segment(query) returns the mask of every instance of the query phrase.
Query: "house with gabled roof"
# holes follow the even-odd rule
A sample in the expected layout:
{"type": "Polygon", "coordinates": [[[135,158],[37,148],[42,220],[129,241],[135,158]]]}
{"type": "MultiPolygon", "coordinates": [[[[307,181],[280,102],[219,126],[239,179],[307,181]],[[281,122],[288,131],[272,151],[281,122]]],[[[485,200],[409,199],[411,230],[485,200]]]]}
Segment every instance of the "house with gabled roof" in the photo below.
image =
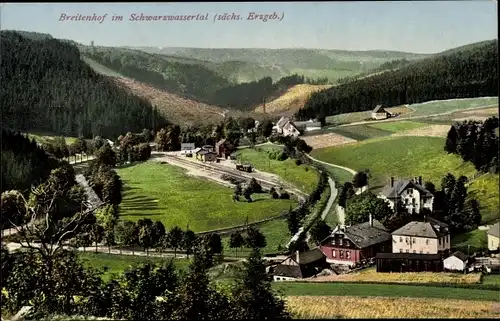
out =
{"type": "Polygon", "coordinates": [[[215,152],[219,158],[220,157],[226,159],[230,156],[232,149],[232,147],[226,139],[221,139],[220,141],[216,143],[215,148],[215,152]]]}
{"type": "Polygon", "coordinates": [[[320,249],[316,248],[301,253],[298,251],[288,257],[282,262],[274,268],[273,275],[273,281],[286,281],[307,278],[314,276],[321,272],[323,269],[328,268],[324,255],[320,249]]]}
{"type": "Polygon", "coordinates": [[[333,264],[353,266],[364,261],[368,261],[374,258],[378,252],[391,252],[391,235],[388,229],[383,226],[378,220],[372,219],[371,214],[369,221],[359,224],[347,227],[337,226],[327,238],[321,242],[320,249],[326,257],[327,263],[333,264]]]}
{"type": "Polygon", "coordinates": [[[377,105],[372,111],[372,118],[378,120],[383,119],[387,119],[389,116],[390,118],[390,113],[385,110],[381,105],[377,105]]]}
{"type": "Polygon", "coordinates": [[[391,208],[394,210],[399,201],[410,214],[420,213],[422,208],[426,208],[432,211],[433,207],[434,195],[426,189],[422,184],[422,177],[421,176],[411,179],[396,180],[392,176],[389,183],[384,187],[377,197],[386,200],[391,208]]]}
{"type": "Polygon", "coordinates": [[[448,257],[443,261],[443,266],[445,270],[452,271],[463,271],[467,266],[470,261],[470,257],[465,254],[459,251],[456,251],[448,257]]]}
{"type": "Polygon", "coordinates": [[[214,152],[207,150],[202,149],[196,152],[196,159],[205,162],[212,162],[216,161],[217,157],[217,156],[214,152]]]}
{"type": "Polygon", "coordinates": [[[278,134],[282,134],[284,136],[289,136],[298,137],[300,134],[299,130],[296,127],[289,117],[281,117],[280,119],[273,128],[278,134]]]}
{"type": "Polygon", "coordinates": [[[439,254],[446,257],[449,253],[451,246],[449,226],[447,224],[430,217],[424,217],[423,221],[413,221],[392,232],[392,252],[397,253],[435,254],[439,254]]]}
{"type": "Polygon", "coordinates": [[[492,226],[488,231],[487,233],[488,249],[491,251],[498,251],[500,247],[500,222],[498,222],[492,226]]]}

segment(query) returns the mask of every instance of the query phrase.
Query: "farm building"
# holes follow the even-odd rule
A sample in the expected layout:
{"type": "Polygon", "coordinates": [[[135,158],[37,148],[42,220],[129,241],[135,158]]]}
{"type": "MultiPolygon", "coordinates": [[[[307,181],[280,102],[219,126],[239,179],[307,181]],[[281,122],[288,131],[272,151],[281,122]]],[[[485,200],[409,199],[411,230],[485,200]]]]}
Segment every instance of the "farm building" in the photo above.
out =
{"type": "Polygon", "coordinates": [[[307,132],[321,129],[321,122],[318,122],[311,119],[312,120],[301,122],[294,122],[295,126],[299,129],[302,129],[307,132]]]}
{"type": "Polygon", "coordinates": [[[424,218],[424,221],[412,221],[392,233],[392,252],[395,253],[433,254],[438,254],[446,256],[449,254],[450,246],[450,234],[448,225],[435,219],[428,217],[430,218],[424,218]]]}
{"type": "Polygon", "coordinates": [[[377,272],[394,272],[398,273],[407,272],[441,272],[443,269],[443,262],[441,256],[438,254],[425,254],[403,253],[377,253],[376,258],[376,268],[377,272]]]}
{"type": "Polygon", "coordinates": [[[396,180],[392,176],[388,185],[386,185],[377,197],[388,201],[390,207],[394,209],[397,203],[399,202],[407,209],[408,213],[420,213],[421,208],[426,208],[432,211],[433,207],[434,195],[422,186],[422,176],[411,179],[396,180]]]}
{"type": "Polygon", "coordinates": [[[500,246],[500,222],[498,222],[492,226],[488,231],[488,237],[487,235],[488,241],[488,249],[491,251],[498,251],[500,246]]]}
{"type": "Polygon", "coordinates": [[[391,234],[379,221],[372,219],[370,214],[370,221],[344,228],[337,226],[331,234],[331,235],[321,242],[320,249],[326,257],[326,261],[331,264],[346,265],[353,266],[363,261],[367,261],[375,257],[378,252],[391,252],[391,234]]]}
{"type": "Polygon", "coordinates": [[[196,159],[201,161],[208,162],[212,162],[216,161],[217,158],[215,153],[210,151],[204,150],[202,149],[196,153],[196,159]]]}
{"type": "Polygon", "coordinates": [[[305,252],[299,253],[299,251],[285,259],[284,261],[275,267],[273,274],[273,281],[285,281],[298,279],[311,277],[321,272],[324,269],[329,267],[325,260],[325,257],[322,252],[318,248],[314,248],[305,252]]]}
{"type": "Polygon", "coordinates": [[[463,271],[467,266],[470,260],[468,256],[463,253],[459,251],[457,251],[450,255],[450,256],[443,260],[443,267],[445,270],[454,271],[463,271]]]}
{"type": "Polygon", "coordinates": [[[219,158],[220,157],[226,159],[230,156],[232,148],[232,146],[225,140],[227,139],[222,139],[216,144],[215,148],[215,152],[219,158]]]}
{"type": "Polygon", "coordinates": [[[377,105],[372,112],[372,118],[378,120],[383,119],[387,119],[389,116],[390,118],[390,113],[385,110],[381,105],[377,105]]]}

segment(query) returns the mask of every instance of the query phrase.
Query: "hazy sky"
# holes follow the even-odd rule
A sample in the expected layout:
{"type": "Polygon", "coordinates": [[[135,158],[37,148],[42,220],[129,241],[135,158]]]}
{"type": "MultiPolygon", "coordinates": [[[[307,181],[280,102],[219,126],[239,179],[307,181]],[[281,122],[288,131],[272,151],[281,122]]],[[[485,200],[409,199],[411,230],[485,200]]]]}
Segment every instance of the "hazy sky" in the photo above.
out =
{"type": "Polygon", "coordinates": [[[474,42],[497,38],[497,3],[492,0],[466,1],[351,2],[227,3],[111,3],[11,4],[3,4],[1,8],[0,28],[42,32],[48,33],[57,38],[65,38],[88,44],[92,40],[98,45],[118,46],[127,45],[133,46],[235,48],[316,48],[358,50],[393,50],[422,53],[433,53],[474,42]],[[208,15],[208,21],[128,21],[132,13],[148,15],[208,15]],[[103,22],[59,21],[62,13],[69,15],[100,15],[109,14],[103,22]],[[250,12],[284,15],[282,21],[272,20],[267,22],[246,20],[250,12]],[[214,14],[234,13],[240,15],[243,20],[233,21],[213,21],[214,14]],[[111,15],[123,15],[123,22],[111,21],[111,15]]]}

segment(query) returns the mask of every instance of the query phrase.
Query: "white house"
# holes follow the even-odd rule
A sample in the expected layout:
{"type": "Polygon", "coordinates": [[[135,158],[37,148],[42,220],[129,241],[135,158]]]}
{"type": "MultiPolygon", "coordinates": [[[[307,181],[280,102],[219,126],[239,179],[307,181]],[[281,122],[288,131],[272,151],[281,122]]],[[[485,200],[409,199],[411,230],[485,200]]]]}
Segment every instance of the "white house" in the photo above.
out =
{"type": "Polygon", "coordinates": [[[286,123],[282,130],[283,137],[284,136],[289,136],[298,137],[300,134],[299,130],[296,128],[292,122],[287,122],[289,123],[286,123]]]}
{"type": "Polygon", "coordinates": [[[389,118],[389,113],[380,105],[377,105],[372,112],[372,118],[377,120],[389,118]]]}
{"type": "Polygon", "coordinates": [[[500,244],[500,222],[498,222],[492,226],[488,231],[488,237],[487,235],[488,243],[488,249],[491,251],[495,251],[499,250],[500,244]]]}
{"type": "Polygon", "coordinates": [[[390,183],[384,187],[377,197],[388,201],[390,207],[394,209],[398,201],[407,209],[408,213],[420,213],[421,208],[426,208],[432,211],[433,207],[434,195],[422,186],[422,177],[420,176],[413,179],[394,180],[394,177],[391,177],[390,183]]]}
{"type": "Polygon", "coordinates": [[[457,251],[445,259],[443,261],[443,266],[445,270],[454,271],[462,271],[466,268],[469,261],[469,257],[461,252],[457,251]]]}
{"type": "Polygon", "coordinates": [[[193,143],[181,143],[181,154],[188,154],[193,153],[193,151],[195,148],[195,144],[193,143]]]}
{"type": "Polygon", "coordinates": [[[397,253],[436,254],[441,253],[448,254],[451,246],[450,239],[450,232],[447,224],[429,217],[430,218],[424,218],[424,221],[413,221],[392,232],[392,252],[397,253]]]}
{"type": "Polygon", "coordinates": [[[281,117],[278,121],[273,128],[277,133],[282,134],[283,132],[283,128],[290,120],[290,118],[288,117],[281,117]]]}

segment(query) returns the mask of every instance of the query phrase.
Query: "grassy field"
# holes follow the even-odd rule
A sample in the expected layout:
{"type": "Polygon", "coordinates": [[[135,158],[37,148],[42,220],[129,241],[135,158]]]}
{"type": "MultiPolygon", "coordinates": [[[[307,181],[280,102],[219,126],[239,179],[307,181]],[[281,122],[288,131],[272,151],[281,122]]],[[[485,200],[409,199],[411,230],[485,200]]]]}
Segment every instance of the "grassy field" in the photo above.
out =
{"type": "Polygon", "coordinates": [[[367,126],[374,128],[383,130],[388,131],[393,133],[403,131],[420,128],[423,127],[428,126],[428,124],[410,121],[397,121],[393,122],[387,122],[370,124],[367,126]]]}
{"type": "Polygon", "coordinates": [[[294,318],[303,319],[350,319],[361,318],[365,319],[382,318],[399,318],[403,319],[422,318],[494,318],[499,316],[497,300],[492,299],[491,302],[485,301],[455,300],[443,299],[435,298],[431,299],[417,298],[394,298],[343,296],[291,296],[286,298],[287,304],[293,314],[294,318]]]}
{"type": "Polygon", "coordinates": [[[491,173],[479,177],[471,183],[468,189],[469,195],[476,198],[480,201],[480,205],[482,216],[482,223],[488,223],[498,218],[498,211],[500,207],[499,182],[500,177],[499,174],[492,174],[491,173]]]}
{"type": "Polygon", "coordinates": [[[458,175],[471,176],[475,171],[474,167],[470,164],[464,164],[459,156],[446,154],[443,150],[444,139],[433,137],[385,137],[350,145],[321,149],[312,151],[312,156],[323,161],[348,167],[358,171],[369,169],[372,176],[370,183],[371,188],[378,189],[387,183],[391,176],[398,177],[405,177],[422,176],[424,181],[430,181],[439,186],[442,178],[448,171],[458,175]]]}
{"type": "Polygon", "coordinates": [[[368,139],[373,138],[381,137],[390,135],[393,133],[390,131],[381,129],[369,126],[370,125],[352,125],[354,126],[338,127],[329,129],[328,131],[354,139],[360,141],[368,139]]]}
{"type": "MultiPolygon", "coordinates": [[[[332,125],[338,126],[339,125],[346,124],[368,120],[372,120],[371,117],[371,110],[367,111],[339,114],[339,115],[330,116],[326,118],[326,123],[332,125]]],[[[413,110],[407,107],[403,106],[398,106],[394,107],[385,108],[388,112],[400,114],[402,116],[406,114],[413,112],[413,110]]]]}
{"type": "Polygon", "coordinates": [[[211,181],[187,175],[183,169],[173,166],[149,162],[148,162],[117,170],[124,183],[124,191],[123,200],[120,206],[121,217],[133,221],[143,218],[162,221],[167,228],[178,226],[184,229],[189,225],[190,229],[197,232],[244,224],[247,217],[249,222],[256,221],[281,214],[297,203],[293,200],[273,200],[269,194],[252,194],[253,202],[232,202],[233,189],[225,187],[211,181]]]}
{"type": "Polygon", "coordinates": [[[483,107],[498,104],[498,97],[488,97],[486,98],[476,98],[460,99],[444,101],[434,101],[429,103],[425,103],[409,105],[412,108],[416,111],[409,116],[425,116],[440,113],[450,112],[456,110],[461,110],[469,108],[483,107]]]}
{"type": "Polygon", "coordinates": [[[483,276],[482,281],[483,284],[487,284],[500,285],[500,275],[498,274],[490,274],[492,275],[487,275],[483,276]]]}
{"type": "MultiPolygon", "coordinates": [[[[255,227],[260,230],[264,235],[267,243],[266,247],[261,250],[263,254],[279,252],[278,251],[279,246],[283,247],[287,244],[291,237],[288,229],[287,224],[285,219],[277,219],[275,220],[269,221],[259,225],[255,227]]],[[[235,249],[231,249],[229,246],[230,237],[227,236],[222,237],[224,251],[225,255],[238,256],[246,256],[252,251],[247,248],[235,249]]]]}
{"type": "Polygon", "coordinates": [[[451,299],[455,299],[485,301],[498,301],[498,292],[493,290],[446,287],[423,286],[415,285],[405,285],[369,284],[347,283],[316,283],[283,282],[279,283],[273,283],[273,288],[279,291],[284,295],[289,296],[358,296],[365,297],[369,296],[378,297],[401,297],[451,299]]]}
{"type": "MultiPolygon", "coordinates": [[[[79,252],[79,256],[83,261],[85,265],[93,268],[100,269],[107,267],[106,271],[103,275],[103,279],[107,279],[111,278],[113,274],[118,274],[126,270],[130,267],[136,264],[142,264],[148,262],[148,261],[157,264],[169,259],[167,259],[156,257],[149,257],[129,255],[122,255],[102,253],[93,253],[91,248],[89,248],[89,252],[79,252]]],[[[182,269],[186,269],[189,263],[189,259],[175,259],[174,262],[177,268],[182,269]]]]}
{"type": "Polygon", "coordinates": [[[476,229],[465,233],[459,234],[452,236],[451,243],[453,250],[459,250],[467,254],[469,250],[471,255],[474,252],[479,251],[487,248],[487,230],[482,230],[476,229]]]}
{"type": "Polygon", "coordinates": [[[330,277],[325,277],[325,282],[327,278],[337,281],[362,282],[387,283],[437,283],[460,284],[477,284],[481,283],[481,274],[477,273],[466,274],[448,273],[434,273],[430,272],[410,273],[377,273],[375,266],[358,272],[347,274],[330,277]]]}
{"type": "MultiPolygon", "coordinates": [[[[51,135],[37,134],[31,133],[29,133],[27,134],[29,139],[35,139],[37,142],[42,143],[48,142],[53,140],[56,136],[51,135]]],[[[73,143],[78,139],[75,137],[64,137],[67,145],[69,145],[73,143]]]]}
{"type": "Polygon", "coordinates": [[[243,163],[248,163],[253,165],[256,169],[278,175],[284,180],[291,183],[300,190],[306,193],[309,193],[313,191],[319,179],[317,172],[311,167],[307,165],[303,165],[297,166],[294,159],[288,159],[284,161],[273,160],[268,157],[265,151],[281,149],[281,147],[269,144],[257,147],[258,150],[249,148],[240,150],[237,153],[237,159],[243,163]]]}

